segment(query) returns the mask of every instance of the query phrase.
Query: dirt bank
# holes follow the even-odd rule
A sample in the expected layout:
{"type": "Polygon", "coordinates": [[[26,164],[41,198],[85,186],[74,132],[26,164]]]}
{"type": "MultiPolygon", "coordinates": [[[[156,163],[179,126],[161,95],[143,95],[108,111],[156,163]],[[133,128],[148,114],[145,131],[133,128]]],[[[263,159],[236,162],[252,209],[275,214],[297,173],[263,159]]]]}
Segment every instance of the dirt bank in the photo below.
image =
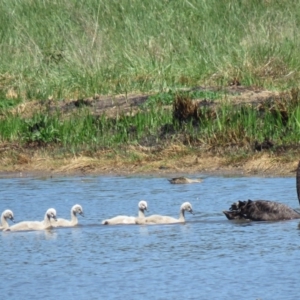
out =
{"type": "Polygon", "coordinates": [[[241,160],[232,161],[231,158],[207,154],[185,154],[183,149],[178,146],[174,146],[164,150],[160,153],[155,155],[141,151],[135,151],[135,155],[139,155],[139,159],[132,162],[127,158],[117,154],[110,155],[106,152],[99,152],[95,157],[85,156],[54,158],[44,154],[36,152],[31,156],[27,153],[17,153],[12,157],[2,157],[0,173],[3,176],[21,175],[24,176],[28,175],[41,174],[49,176],[63,175],[88,174],[134,175],[153,174],[157,176],[171,176],[188,175],[201,173],[210,174],[230,174],[272,176],[295,176],[295,172],[298,162],[298,158],[294,157],[288,158],[284,156],[279,157],[265,153],[257,153],[251,157],[241,160]]]}

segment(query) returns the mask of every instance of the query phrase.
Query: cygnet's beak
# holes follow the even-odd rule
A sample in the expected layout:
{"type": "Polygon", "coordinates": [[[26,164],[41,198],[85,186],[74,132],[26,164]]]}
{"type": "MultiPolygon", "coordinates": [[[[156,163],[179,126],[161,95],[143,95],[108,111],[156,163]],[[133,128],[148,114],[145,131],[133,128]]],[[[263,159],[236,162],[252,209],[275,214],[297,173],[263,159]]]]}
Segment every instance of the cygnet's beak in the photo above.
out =
{"type": "Polygon", "coordinates": [[[196,215],[195,214],[192,209],[189,211],[192,215],[196,215]]]}
{"type": "Polygon", "coordinates": [[[52,218],[56,221],[57,221],[57,217],[56,216],[52,216],[52,218]]]}
{"type": "Polygon", "coordinates": [[[82,212],[78,213],[83,217],[84,217],[84,213],[82,212]]]}

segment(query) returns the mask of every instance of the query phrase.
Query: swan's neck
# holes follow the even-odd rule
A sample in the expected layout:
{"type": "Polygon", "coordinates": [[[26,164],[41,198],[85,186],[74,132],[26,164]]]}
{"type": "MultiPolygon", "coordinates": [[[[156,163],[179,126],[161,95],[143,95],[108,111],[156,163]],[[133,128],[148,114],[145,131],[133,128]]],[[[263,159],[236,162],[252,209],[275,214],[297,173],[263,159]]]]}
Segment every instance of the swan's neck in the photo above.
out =
{"type": "Polygon", "coordinates": [[[76,212],[75,212],[71,210],[71,221],[74,225],[77,221],[77,219],[76,212]]]}
{"type": "Polygon", "coordinates": [[[143,209],[139,209],[138,216],[140,218],[145,218],[144,210],[143,209]]]}
{"type": "Polygon", "coordinates": [[[51,226],[52,226],[51,221],[47,214],[47,212],[44,217],[43,224],[45,228],[47,228],[51,226]]]}
{"type": "Polygon", "coordinates": [[[1,222],[3,229],[5,229],[9,227],[9,225],[6,218],[5,219],[4,215],[1,215],[1,222]]]}
{"type": "Polygon", "coordinates": [[[185,211],[186,210],[182,209],[180,210],[179,219],[180,222],[185,222],[185,211]]]}

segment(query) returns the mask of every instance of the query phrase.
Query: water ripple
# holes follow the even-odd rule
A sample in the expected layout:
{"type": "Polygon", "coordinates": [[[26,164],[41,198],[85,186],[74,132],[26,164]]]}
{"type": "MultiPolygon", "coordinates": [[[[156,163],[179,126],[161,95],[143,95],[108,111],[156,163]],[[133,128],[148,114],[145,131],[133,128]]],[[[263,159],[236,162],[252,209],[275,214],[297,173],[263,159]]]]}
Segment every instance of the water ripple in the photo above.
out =
{"type": "Polygon", "coordinates": [[[60,228],[39,232],[0,232],[1,267],[3,279],[0,284],[1,293],[11,300],[23,298],[27,299],[50,298],[103,299],[208,299],[298,299],[299,289],[297,285],[300,229],[297,220],[282,222],[233,222],[226,220],[222,213],[234,201],[241,199],[269,199],[283,202],[294,208],[298,206],[294,178],[226,177],[205,177],[204,183],[191,185],[170,185],[165,177],[128,177],[82,176],[78,177],[34,178],[0,178],[1,211],[7,208],[13,209],[17,221],[28,220],[41,220],[49,207],[55,207],[59,217],[69,218],[71,206],[78,202],[84,209],[86,218],[80,218],[80,226],[73,228],[60,228]],[[120,214],[137,215],[137,203],[142,199],[147,200],[151,212],[178,217],[180,204],[185,201],[191,201],[196,215],[186,214],[187,224],[141,226],[130,225],[120,226],[101,226],[101,220],[120,214]]]}

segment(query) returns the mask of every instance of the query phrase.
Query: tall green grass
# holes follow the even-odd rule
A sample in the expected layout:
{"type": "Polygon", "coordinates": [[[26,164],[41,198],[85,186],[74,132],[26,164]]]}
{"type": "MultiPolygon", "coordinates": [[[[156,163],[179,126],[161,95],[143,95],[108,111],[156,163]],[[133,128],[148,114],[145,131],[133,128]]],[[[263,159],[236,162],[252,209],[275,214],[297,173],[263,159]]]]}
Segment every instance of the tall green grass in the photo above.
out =
{"type": "Polygon", "coordinates": [[[171,88],[204,84],[222,85],[234,77],[238,77],[243,84],[256,84],[274,88],[286,88],[298,84],[300,65],[300,32],[299,28],[300,10],[300,2],[295,0],[283,1],[236,0],[230,1],[208,0],[195,0],[183,1],[161,0],[146,1],[138,0],[22,0],[1,0],[0,5],[0,89],[5,92],[13,90],[23,99],[44,99],[51,96],[57,99],[69,97],[76,98],[96,94],[115,94],[139,91],[161,91],[171,88]]]}

